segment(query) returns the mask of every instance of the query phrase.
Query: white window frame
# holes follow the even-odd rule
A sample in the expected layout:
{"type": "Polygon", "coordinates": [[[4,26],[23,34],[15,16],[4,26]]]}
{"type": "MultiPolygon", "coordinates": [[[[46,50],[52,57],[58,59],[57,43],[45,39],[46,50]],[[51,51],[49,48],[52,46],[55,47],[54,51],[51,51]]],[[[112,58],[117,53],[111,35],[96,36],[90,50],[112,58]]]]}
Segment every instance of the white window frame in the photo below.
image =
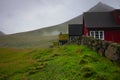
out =
{"type": "MultiPolygon", "coordinates": [[[[103,40],[104,40],[104,31],[102,30],[103,31],[98,31],[96,32],[98,32],[98,36],[100,37],[97,38],[103,40]],[[100,32],[102,32],[103,35],[101,36],[103,36],[102,39],[101,39],[100,34],[100,32]]],[[[96,38],[95,33],[96,31],[91,31],[90,32],[90,36],[95,38],[96,38]],[[92,36],[92,32],[93,32],[94,35],[92,36]]]]}

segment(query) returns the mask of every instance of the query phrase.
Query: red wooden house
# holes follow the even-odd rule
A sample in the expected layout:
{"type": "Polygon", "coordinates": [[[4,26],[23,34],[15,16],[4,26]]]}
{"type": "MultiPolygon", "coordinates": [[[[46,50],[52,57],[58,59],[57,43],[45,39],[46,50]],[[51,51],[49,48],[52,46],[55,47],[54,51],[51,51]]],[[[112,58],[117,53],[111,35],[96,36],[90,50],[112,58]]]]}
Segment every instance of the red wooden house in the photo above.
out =
{"type": "Polygon", "coordinates": [[[88,12],[84,13],[83,19],[84,31],[84,35],[89,36],[93,36],[91,37],[97,38],[103,40],[115,42],[120,43],[120,10],[113,10],[115,11],[107,12],[88,12]]]}

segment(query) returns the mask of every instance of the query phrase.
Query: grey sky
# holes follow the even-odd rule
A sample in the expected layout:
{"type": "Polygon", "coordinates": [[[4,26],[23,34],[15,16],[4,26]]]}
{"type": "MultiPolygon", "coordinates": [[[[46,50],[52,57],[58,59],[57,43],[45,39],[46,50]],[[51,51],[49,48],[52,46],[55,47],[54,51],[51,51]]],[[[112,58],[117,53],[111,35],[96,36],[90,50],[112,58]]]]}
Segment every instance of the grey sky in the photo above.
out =
{"type": "Polygon", "coordinates": [[[68,20],[81,14],[86,11],[92,7],[100,1],[111,6],[115,8],[120,9],[120,0],[0,0],[0,31],[2,31],[8,34],[20,32],[32,30],[38,29],[40,28],[49,26],[59,24],[68,20]]]}

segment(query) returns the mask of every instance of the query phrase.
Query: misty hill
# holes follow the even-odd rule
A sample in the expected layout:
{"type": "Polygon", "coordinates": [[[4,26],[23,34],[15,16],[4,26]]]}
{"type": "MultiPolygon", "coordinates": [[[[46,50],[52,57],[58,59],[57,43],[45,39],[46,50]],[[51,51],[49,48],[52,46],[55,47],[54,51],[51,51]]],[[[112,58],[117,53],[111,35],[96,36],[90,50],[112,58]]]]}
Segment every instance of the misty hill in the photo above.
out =
{"type": "MultiPolygon", "coordinates": [[[[82,19],[82,15],[80,15],[72,19],[61,24],[56,25],[40,29],[32,31],[20,33],[9,35],[0,37],[0,46],[5,47],[16,47],[25,48],[29,47],[27,48],[32,47],[49,47],[47,46],[51,44],[51,42],[52,42],[56,40],[57,40],[57,36],[60,32],[67,33],[68,29],[68,24],[81,24],[83,22],[82,19]]],[[[100,3],[97,4],[88,11],[89,12],[100,12],[111,11],[115,8],[113,8],[107,5],[100,2],[100,3]]]]}
{"type": "Polygon", "coordinates": [[[0,36],[5,35],[1,30],[0,32],[0,36]]]}

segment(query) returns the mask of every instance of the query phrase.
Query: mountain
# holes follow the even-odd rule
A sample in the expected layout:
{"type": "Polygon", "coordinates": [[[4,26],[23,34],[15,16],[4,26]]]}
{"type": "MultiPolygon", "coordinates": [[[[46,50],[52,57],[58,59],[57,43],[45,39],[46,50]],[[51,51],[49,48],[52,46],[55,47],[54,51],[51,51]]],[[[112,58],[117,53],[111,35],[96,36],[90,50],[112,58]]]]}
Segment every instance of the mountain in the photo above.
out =
{"type": "Polygon", "coordinates": [[[0,36],[5,35],[1,30],[0,32],[0,36]]]}
{"type": "Polygon", "coordinates": [[[110,11],[114,10],[114,8],[105,4],[101,2],[99,2],[99,3],[89,10],[89,12],[103,12],[110,11]]]}
{"type": "MultiPolygon", "coordinates": [[[[48,45],[49,45],[54,41],[56,41],[58,37],[57,36],[60,32],[67,33],[68,31],[68,24],[81,24],[83,22],[82,19],[83,16],[81,15],[78,16],[70,20],[60,24],[44,28],[32,31],[20,33],[9,35],[0,37],[0,46],[5,47],[18,47],[23,48],[38,47],[48,47],[48,45]]],[[[88,12],[100,12],[111,11],[115,9],[103,3],[99,2],[99,3],[95,5],[95,6],[88,10],[88,12]]]]}

